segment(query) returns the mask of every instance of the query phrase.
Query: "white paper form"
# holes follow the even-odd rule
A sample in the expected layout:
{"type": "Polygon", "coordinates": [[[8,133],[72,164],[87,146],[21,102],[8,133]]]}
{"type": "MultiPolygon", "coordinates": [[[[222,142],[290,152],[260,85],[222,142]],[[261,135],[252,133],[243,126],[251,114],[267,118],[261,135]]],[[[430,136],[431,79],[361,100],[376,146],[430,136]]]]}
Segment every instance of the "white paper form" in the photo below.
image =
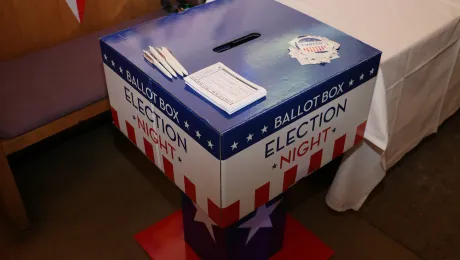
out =
{"type": "Polygon", "coordinates": [[[263,97],[266,96],[266,90],[263,88],[247,80],[236,73],[223,64],[219,62],[203,69],[188,76],[185,79],[186,84],[192,88],[214,104],[228,113],[231,114],[238,110],[263,97]]]}

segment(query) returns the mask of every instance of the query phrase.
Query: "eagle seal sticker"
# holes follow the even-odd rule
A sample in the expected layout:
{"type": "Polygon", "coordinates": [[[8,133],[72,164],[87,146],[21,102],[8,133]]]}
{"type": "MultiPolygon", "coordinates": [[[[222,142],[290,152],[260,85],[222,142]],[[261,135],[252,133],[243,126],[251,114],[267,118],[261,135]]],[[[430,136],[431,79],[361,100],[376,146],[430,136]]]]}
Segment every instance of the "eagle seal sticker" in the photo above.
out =
{"type": "Polygon", "coordinates": [[[299,36],[295,38],[289,42],[289,53],[291,57],[297,59],[301,65],[312,64],[319,64],[330,63],[334,59],[339,58],[338,51],[340,44],[336,42],[330,40],[324,37],[307,35],[308,36],[299,36]]]}

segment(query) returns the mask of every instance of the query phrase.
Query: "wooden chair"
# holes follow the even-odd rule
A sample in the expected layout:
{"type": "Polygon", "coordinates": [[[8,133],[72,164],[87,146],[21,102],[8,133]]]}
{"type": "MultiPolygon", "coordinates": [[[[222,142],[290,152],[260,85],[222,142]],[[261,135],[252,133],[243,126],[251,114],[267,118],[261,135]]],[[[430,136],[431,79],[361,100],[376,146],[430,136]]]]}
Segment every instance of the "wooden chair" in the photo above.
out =
{"type": "MultiPolygon", "coordinates": [[[[17,117],[10,117],[2,122],[12,122],[17,118],[25,120],[30,124],[37,124],[37,128],[27,126],[27,130],[18,136],[14,135],[15,131],[9,135],[16,137],[9,139],[0,139],[0,206],[17,229],[26,229],[30,224],[24,205],[13,174],[8,162],[8,155],[21,150],[62,131],[109,110],[109,104],[107,96],[98,39],[100,37],[158,17],[165,16],[165,12],[161,10],[159,1],[150,2],[134,0],[133,5],[125,6],[125,1],[110,1],[107,8],[115,8],[124,15],[120,19],[125,20],[131,17],[137,18],[117,24],[109,28],[95,32],[32,54],[29,60],[20,62],[14,59],[0,64],[0,74],[6,74],[6,78],[2,78],[2,87],[16,88],[12,97],[0,94],[0,109],[4,114],[13,109],[9,106],[5,105],[5,101],[18,100],[29,105],[28,109],[43,108],[44,104],[40,103],[36,106],[30,106],[31,102],[41,101],[33,96],[35,92],[21,92],[21,88],[17,87],[16,77],[24,77],[28,71],[34,71],[34,77],[28,77],[29,82],[22,82],[24,89],[34,89],[47,88],[52,85],[57,91],[46,90],[48,103],[45,118],[30,123],[30,115],[20,109],[23,114],[17,117]],[[56,75],[47,71],[59,71],[64,73],[57,83],[56,75]],[[39,64],[47,70],[38,72],[41,68],[33,64],[39,64]],[[58,95],[58,98],[50,99],[48,95],[58,95]],[[79,97],[74,97],[80,92],[86,94],[79,97]],[[48,77],[51,77],[54,84],[49,84],[48,77]],[[58,119],[47,123],[53,117],[58,119]],[[138,16],[144,13],[148,15],[138,16]],[[17,73],[15,77],[10,75],[17,73]],[[69,61],[78,61],[66,63],[69,61]]],[[[103,13],[115,14],[104,9],[104,12],[93,12],[96,17],[85,17],[85,19],[95,19],[103,13]]],[[[10,28],[18,23],[10,20],[11,26],[5,23],[0,24],[0,28],[10,28]]],[[[27,17],[22,11],[29,10],[24,8],[19,8],[17,12],[27,17]]],[[[16,1],[8,1],[15,2],[12,7],[18,8],[16,1]]],[[[22,131],[25,126],[21,126],[18,131],[22,131]]],[[[55,1],[48,1],[50,5],[55,1]]],[[[41,117],[35,113],[35,117],[41,117]]],[[[47,26],[45,31],[49,31],[47,26]]],[[[113,20],[112,24],[117,21],[113,20]]]]}

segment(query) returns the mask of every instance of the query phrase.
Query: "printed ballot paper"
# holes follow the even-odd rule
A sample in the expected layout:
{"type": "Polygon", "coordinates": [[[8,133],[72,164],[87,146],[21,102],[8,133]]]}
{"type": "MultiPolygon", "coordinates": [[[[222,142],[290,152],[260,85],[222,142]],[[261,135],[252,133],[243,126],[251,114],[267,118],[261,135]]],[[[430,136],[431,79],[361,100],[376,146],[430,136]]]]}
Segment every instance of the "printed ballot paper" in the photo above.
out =
{"type": "Polygon", "coordinates": [[[230,114],[231,114],[248,105],[266,96],[267,91],[263,88],[247,80],[230,69],[222,63],[219,62],[185,77],[185,83],[215,105],[230,114]]]}

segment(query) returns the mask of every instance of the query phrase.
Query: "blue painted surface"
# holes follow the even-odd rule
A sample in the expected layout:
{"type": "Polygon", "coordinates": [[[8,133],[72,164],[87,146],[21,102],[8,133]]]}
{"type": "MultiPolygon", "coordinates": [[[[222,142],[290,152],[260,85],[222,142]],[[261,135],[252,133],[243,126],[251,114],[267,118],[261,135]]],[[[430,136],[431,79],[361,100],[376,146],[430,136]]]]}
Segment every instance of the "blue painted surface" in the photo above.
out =
{"type": "MultiPolygon", "coordinates": [[[[361,70],[373,67],[377,72],[380,56],[379,51],[350,36],[295,10],[271,0],[219,0],[214,2],[193,8],[182,14],[172,15],[148,22],[102,38],[102,51],[109,50],[123,57],[123,62],[137,68],[140,77],[145,77],[152,82],[152,88],[162,88],[177,104],[197,118],[212,135],[223,136],[222,143],[226,143],[221,156],[215,151],[208,150],[218,158],[225,159],[242,150],[244,146],[234,152],[227,147],[232,140],[245,138],[244,133],[237,126],[253,122],[253,128],[263,125],[266,120],[273,119],[273,115],[280,114],[301,99],[305,99],[336,81],[341,81],[340,77],[352,72],[352,68],[360,66],[361,70]],[[267,97],[263,101],[252,104],[230,116],[191,91],[185,84],[183,79],[170,80],[144,61],[142,50],[150,46],[167,46],[188,71],[192,73],[217,62],[222,62],[233,70],[249,80],[267,89],[267,97]],[[288,42],[298,36],[307,34],[326,37],[341,44],[339,52],[340,57],[325,65],[301,65],[288,54],[288,42]],[[213,53],[213,48],[232,40],[254,32],[260,33],[262,37],[222,53],[213,53]],[[308,95],[300,99],[299,95],[308,95]]],[[[206,148],[206,143],[201,144],[206,148]]]]}
{"type": "MultiPolygon", "coordinates": [[[[185,106],[161,86],[137,68],[124,57],[119,54],[102,41],[100,45],[104,63],[122,78],[152,104],[156,110],[161,111],[179,127],[190,135],[197,142],[215,157],[221,159],[220,152],[220,135],[211,125],[185,106]],[[178,111],[178,121],[174,116],[167,113],[162,109],[160,97],[164,104],[168,104],[173,107],[174,111],[178,111]],[[198,138],[195,131],[198,131],[202,137],[198,138]],[[135,78],[137,80],[129,82],[128,75],[131,79],[135,78]],[[212,142],[213,147],[208,146],[208,141],[212,142]],[[189,128],[185,127],[185,122],[189,123],[189,128]],[[135,85],[131,82],[137,82],[135,85]]],[[[154,120],[153,125],[156,125],[157,121],[155,114],[149,117],[154,120]]]]}
{"type": "MultiPolygon", "coordinates": [[[[202,209],[197,209],[194,203],[188,198],[186,194],[182,193],[182,209],[184,229],[184,238],[187,243],[201,259],[206,260],[216,260],[214,259],[225,260],[235,259],[242,260],[267,260],[282,249],[285,231],[286,218],[287,213],[285,207],[280,205],[274,210],[270,216],[270,223],[272,227],[258,229],[247,244],[250,228],[241,228],[240,225],[251,219],[256,215],[256,210],[240,220],[225,228],[217,226],[212,226],[215,242],[212,238],[209,232],[203,223],[195,221],[196,211],[202,209]]],[[[274,203],[280,202],[282,205],[282,201],[283,196],[278,196],[264,206],[269,207],[274,203]]]]}

